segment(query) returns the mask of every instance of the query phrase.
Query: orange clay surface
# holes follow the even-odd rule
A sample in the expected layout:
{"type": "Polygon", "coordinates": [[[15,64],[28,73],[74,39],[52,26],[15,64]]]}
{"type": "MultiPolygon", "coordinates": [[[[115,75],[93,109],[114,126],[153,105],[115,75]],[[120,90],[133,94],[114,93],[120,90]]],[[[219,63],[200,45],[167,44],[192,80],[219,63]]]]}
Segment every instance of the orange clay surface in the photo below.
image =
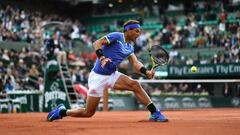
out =
{"type": "Polygon", "coordinates": [[[240,135],[240,108],[238,109],[198,109],[190,110],[168,111],[164,111],[162,112],[170,118],[170,122],[165,123],[161,123],[151,122],[147,121],[149,112],[145,111],[120,111],[102,112],[98,112],[91,118],[76,118],[68,117],[61,120],[50,122],[46,122],[46,117],[47,113],[30,113],[8,114],[0,114],[0,135],[240,135]]]}

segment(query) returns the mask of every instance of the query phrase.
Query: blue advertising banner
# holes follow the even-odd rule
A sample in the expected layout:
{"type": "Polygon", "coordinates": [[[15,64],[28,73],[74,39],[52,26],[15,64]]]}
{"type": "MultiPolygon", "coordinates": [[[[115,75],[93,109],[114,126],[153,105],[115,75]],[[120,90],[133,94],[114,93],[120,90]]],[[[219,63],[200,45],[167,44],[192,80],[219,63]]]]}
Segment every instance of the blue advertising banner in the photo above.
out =
{"type": "Polygon", "coordinates": [[[211,64],[197,65],[193,65],[197,67],[197,72],[193,73],[190,71],[191,67],[190,65],[186,65],[168,66],[168,77],[171,78],[178,78],[195,77],[222,77],[220,76],[229,77],[239,77],[240,75],[240,63],[230,63],[226,64],[211,64]]]}

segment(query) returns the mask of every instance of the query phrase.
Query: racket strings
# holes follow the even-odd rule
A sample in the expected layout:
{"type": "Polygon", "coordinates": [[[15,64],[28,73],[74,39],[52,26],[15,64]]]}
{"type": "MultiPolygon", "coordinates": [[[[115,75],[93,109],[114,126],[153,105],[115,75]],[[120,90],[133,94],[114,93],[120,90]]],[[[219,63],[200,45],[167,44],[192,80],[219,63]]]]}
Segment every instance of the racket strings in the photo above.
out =
{"type": "Polygon", "coordinates": [[[155,57],[154,60],[154,62],[159,64],[164,63],[166,63],[166,59],[157,57],[155,57]]]}
{"type": "Polygon", "coordinates": [[[160,48],[152,48],[152,55],[154,59],[154,62],[157,64],[162,64],[167,63],[168,59],[168,54],[160,48]]]}

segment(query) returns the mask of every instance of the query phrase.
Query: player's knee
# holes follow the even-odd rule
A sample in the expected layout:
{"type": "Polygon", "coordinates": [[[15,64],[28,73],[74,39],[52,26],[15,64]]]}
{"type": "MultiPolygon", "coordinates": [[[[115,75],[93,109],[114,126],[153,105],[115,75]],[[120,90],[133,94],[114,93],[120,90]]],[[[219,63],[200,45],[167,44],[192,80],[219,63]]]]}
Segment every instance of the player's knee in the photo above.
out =
{"type": "Polygon", "coordinates": [[[132,80],[131,86],[133,90],[134,91],[135,91],[139,90],[141,86],[139,82],[135,80],[133,82],[132,80]]]}

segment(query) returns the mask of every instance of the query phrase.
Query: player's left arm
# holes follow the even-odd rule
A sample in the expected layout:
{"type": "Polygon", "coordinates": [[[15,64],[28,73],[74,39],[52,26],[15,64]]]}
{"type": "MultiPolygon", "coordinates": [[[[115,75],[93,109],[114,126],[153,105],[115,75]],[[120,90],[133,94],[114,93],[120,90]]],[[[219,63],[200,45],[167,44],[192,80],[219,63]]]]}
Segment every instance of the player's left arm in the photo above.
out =
{"type": "MultiPolygon", "coordinates": [[[[133,65],[133,67],[136,71],[140,71],[141,68],[145,66],[139,61],[134,53],[132,53],[128,58],[129,62],[133,65]]],[[[153,70],[147,70],[146,73],[146,77],[150,79],[152,79],[154,77],[155,71],[153,70]]]]}

